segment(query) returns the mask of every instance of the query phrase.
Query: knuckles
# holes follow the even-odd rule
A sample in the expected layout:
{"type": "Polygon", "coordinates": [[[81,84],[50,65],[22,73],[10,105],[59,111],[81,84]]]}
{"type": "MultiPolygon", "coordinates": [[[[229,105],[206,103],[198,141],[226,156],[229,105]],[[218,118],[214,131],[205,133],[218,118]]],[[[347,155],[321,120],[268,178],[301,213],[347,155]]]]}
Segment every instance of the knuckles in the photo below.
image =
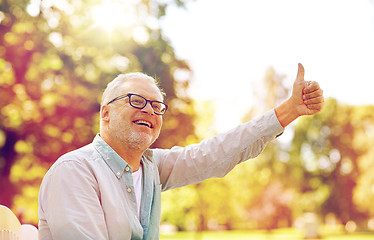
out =
{"type": "Polygon", "coordinates": [[[308,86],[303,89],[304,94],[305,93],[309,93],[321,90],[320,86],[319,86],[318,82],[314,81],[312,81],[312,83],[311,81],[309,85],[308,83],[308,86]]]}

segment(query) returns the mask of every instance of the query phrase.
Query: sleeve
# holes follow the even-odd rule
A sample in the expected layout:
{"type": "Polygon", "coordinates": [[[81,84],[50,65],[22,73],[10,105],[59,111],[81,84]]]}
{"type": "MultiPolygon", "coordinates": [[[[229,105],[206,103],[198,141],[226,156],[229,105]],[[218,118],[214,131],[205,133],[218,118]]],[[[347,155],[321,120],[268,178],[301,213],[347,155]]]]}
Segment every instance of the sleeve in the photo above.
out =
{"type": "Polygon", "coordinates": [[[230,131],[218,135],[210,139],[205,140],[197,144],[190,145],[186,147],[174,147],[169,150],[155,149],[153,153],[154,159],[157,163],[163,191],[170,189],[200,182],[208,178],[217,177],[223,177],[229,172],[238,164],[248,159],[258,156],[263,150],[268,142],[274,139],[282,133],[284,129],[280,124],[273,109],[262,116],[240,125],[230,131]]]}
{"type": "Polygon", "coordinates": [[[96,180],[93,173],[88,167],[77,161],[69,160],[62,162],[55,166],[46,176],[42,183],[39,195],[39,231],[40,239],[51,239],[58,240],[67,239],[108,239],[108,235],[103,212],[100,201],[100,194],[96,180]]]}

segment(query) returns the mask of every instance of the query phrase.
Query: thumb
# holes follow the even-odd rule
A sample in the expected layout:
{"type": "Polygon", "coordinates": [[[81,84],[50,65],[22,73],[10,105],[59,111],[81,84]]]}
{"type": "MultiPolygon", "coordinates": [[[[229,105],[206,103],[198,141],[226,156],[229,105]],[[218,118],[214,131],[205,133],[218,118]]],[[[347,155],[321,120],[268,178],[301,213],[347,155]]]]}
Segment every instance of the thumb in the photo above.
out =
{"type": "Polygon", "coordinates": [[[298,63],[298,70],[297,74],[296,81],[304,81],[304,73],[305,73],[303,65],[300,63],[298,63]]]}

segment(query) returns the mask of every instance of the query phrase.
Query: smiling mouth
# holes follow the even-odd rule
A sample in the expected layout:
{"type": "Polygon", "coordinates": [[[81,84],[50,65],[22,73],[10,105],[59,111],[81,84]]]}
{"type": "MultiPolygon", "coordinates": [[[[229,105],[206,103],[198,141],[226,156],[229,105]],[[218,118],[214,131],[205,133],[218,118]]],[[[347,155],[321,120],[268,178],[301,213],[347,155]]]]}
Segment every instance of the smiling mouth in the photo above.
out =
{"type": "Polygon", "coordinates": [[[150,122],[143,120],[137,120],[132,122],[138,125],[142,125],[150,128],[153,128],[152,124],[150,122]]]}

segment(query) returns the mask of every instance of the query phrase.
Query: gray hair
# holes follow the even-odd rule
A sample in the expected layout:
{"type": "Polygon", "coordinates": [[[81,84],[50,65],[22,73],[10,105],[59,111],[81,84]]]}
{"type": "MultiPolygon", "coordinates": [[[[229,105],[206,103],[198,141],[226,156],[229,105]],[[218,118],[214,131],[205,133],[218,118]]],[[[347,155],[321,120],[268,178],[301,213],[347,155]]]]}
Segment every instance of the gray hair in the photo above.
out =
{"type": "Polygon", "coordinates": [[[158,88],[159,89],[162,96],[165,96],[165,94],[161,88],[160,87],[156,79],[145,74],[140,72],[132,72],[134,73],[121,74],[119,75],[114,79],[110,82],[108,84],[102,96],[101,105],[102,106],[107,103],[111,100],[121,95],[122,94],[121,92],[122,88],[121,87],[125,82],[136,79],[143,79],[147,80],[151,83],[155,84],[158,88]]]}

